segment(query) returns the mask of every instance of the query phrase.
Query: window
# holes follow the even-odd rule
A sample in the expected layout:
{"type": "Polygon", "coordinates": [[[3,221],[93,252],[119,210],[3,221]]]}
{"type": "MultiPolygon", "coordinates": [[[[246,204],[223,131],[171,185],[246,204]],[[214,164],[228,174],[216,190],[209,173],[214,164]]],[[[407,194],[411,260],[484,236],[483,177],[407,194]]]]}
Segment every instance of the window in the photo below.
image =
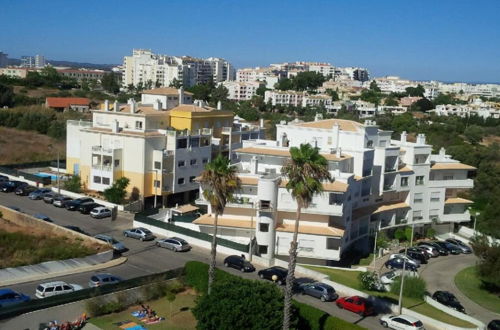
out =
{"type": "Polygon", "coordinates": [[[161,169],[161,162],[159,161],[155,161],[154,164],[154,169],[159,170],[161,169]]]}
{"type": "Polygon", "coordinates": [[[333,250],[337,250],[339,249],[341,244],[341,240],[336,238],[327,238],[326,245],[326,249],[333,250]]]}
{"type": "Polygon", "coordinates": [[[178,139],[177,142],[177,149],[183,149],[187,148],[187,139],[185,138],[181,138],[183,139],[178,139]]]}
{"type": "Polygon", "coordinates": [[[198,148],[200,144],[200,138],[198,137],[194,138],[191,138],[190,141],[190,147],[198,148]]]}
{"type": "Polygon", "coordinates": [[[183,185],[185,183],[185,179],[183,178],[178,178],[177,182],[179,185],[183,185]]]}
{"type": "Polygon", "coordinates": [[[424,154],[420,154],[422,155],[415,155],[415,164],[424,164],[426,162],[428,155],[424,154]]]}
{"type": "Polygon", "coordinates": [[[367,143],[367,148],[372,148],[373,146],[373,141],[372,140],[368,140],[367,143]]]}
{"type": "Polygon", "coordinates": [[[443,180],[454,180],[454,176],[452,175],[444,175],[443,178],[443,180]]]}
{"type": "Polygon", "coordinates": [[[416,179],[415,184],[418,185],[423,185],[424,183],[424,176],[416,176],[416,179]]]}
{"type": "Polygon", "coordinates": [[[440,200],[440,193],[438,192],[431,192],[431,196],[430,201],[433,202],[439,202],[440,200]]]}
{"type": "Polygon", "coordinates": [[[197,159],[191,159],[190,161],[190,165],[196,165],[197,163],[197,159]]]}
{"type": "Polygon", "coordinates": [[[116,159],[114,161],[114,166],[117,167],[120,165],[120,160],[116,159]]]}
{"type": "Polygon", "coordinates": [[[422,203],[423,201],[423,193],[415,193],[414,198],[414,203],[422,203]]]}
{"type": "Polygon", "coordinates": [[[261,200],[260,203],[260,208],[262,209],[266,209],[270,208],[270,201],[268,200],[261,200]]]}
{"type": "Polygon", "coordinates": [[[402,177],[401,180],[401,187],[407,187],[408,185],[408,177],[402,177]]]}
{"type": "Polygon", "coordinates": [[[194,176],[190,176],[189,181],[191,183],[195,182],[195,178],[197,177],[194,176]]]}
{"type": "Polygon", "coordinates": [[[423,219],[422,212],[421,210],[417,211],[413,211],[413,220],[421,220],[423,219]]]}
{"type": "Polygon", "coordinates": [[[135,128],[139,130],[142,130],[143,126],[143,122],[141,121],[136,121],[135,124],[135,128]]]}
{"type": "Polygon", "coordinates": [[[203,158],[202,162],[203,164],[207,164],[208,162],[208,158],[203,158]]]}
{"type": "Polygon", "coordinates": [[[260,223],[259,227],[259,231],[262,232],[268,232],[269,230],[269,224],[265,223],[260,223]]]}
{"type": "Polygon", "coordinates": [[[185,161],[183,160],[179,161],[178,162],[178,167],[185,167],[185,161]]]}
{"type": "Polygon", "coordinates": [[[340,205],[342,204],[344,200],[344,196],[343,194],[335,193],[330,193],[329,196],[329,204],[332,205],[340,205]]]}
{"type": "Polygon", "coordinates": [[[99,183],[100,185],[101,181],[101,177],[99,176],[94,176],[93,181],[95,183],[99,183]]]}
{"type": "Polygon", "coordinates": [[[102,177],[102,184],[107,185],[111,184],[110,183],[110,178],[104,177],[102,177]]]}
{"type": "Polygon", "coordinates": [[[154,180],[154,187],[156,188],[160,188],[161,186],[160,181],[158,180],[154,180]]]}
{"type": "Polygon", "coordinates": [[[267,254],[268,252],[268,246],[266,245],[259,245],[258,252],[259,250],[259,254],[267,254]]]}

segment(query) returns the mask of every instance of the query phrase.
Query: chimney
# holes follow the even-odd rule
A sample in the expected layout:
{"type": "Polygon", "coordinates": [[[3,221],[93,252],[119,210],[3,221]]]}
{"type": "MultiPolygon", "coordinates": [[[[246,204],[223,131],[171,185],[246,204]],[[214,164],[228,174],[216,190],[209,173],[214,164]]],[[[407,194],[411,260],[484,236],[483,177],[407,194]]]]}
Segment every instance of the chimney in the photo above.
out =
{"type": "Polygon", "coordinates": [[[417,135],[416,143],[419,144],[424,144],[426,143],[426,139],[425,134],[422,133],[417,135]]]}
{"type": "Polygon", "coordinates": [[[153,108],[156,110],[162,110],[162,102],[158,99],[156,99],[153,104],[153,108]]]}
{"type": "Polygon", "coordinates": [[[439,151],[439,155],[441,156],[445,156],[446,155],[446,151],[444,147],[441,147],[439,151]]]}
{"type": "Polygon", "coordinates": [[[322,114],[318,113],[316,113],[315,116],[314,121],[318,121],[323,119],[323,118],[322,114]]]}
{"type": "Polygon", "coordinates": [[[113,107],[114,111],[115,112],[119,112],[119,105],[118,101],[115,101],[114,104],[114,109],[113,107]]]}
{"type": "Polygon", "coordinates": [[[130,113],[134,114],[136,111],[136,107],[137,107],[136,103],[134,99],[129,99],[129,101],[130,113]]]}
{"type": "Polygon", "coordinates": [[[401,134],[401,143],[406,143],[407,141],[407,132],[405,131],[404,130],[401,134]]]}
{"type": "Polygon", "coordinates": [[[335,122],[332,128],[332,133],[334,141],[335,149],[336,151],[339,147],[340,133],[340,127],[337,122],[335,122]]]}
{"type": "Polygon", "coordinates": [[[104,102],[104,111],[109,111],[109,101],[107,98],[104,102]]]}
{"type": "Polygon", "coordinates": [[[112,132],[114,133],[118,133],[119,131],[119,122],[115,119],[113,122],[112,128],[112,132]]]}
{"type": "Polygon", "coordinates": [[[258,161],[257,156],[252,156],[250,163],[250,170],[251,174],[257,174],[258,172],[258,161]]]}
{"type": "Polygon", "coordinates": [[[217,110],[222,110],[222,102],[219,100],[217,103],[217,110]]]}
{"type": "Polygon", "coordinates": [[[260,128],[264,128],[264,119],[262,118],[260,118],[260,126],[259,124],[260,128]]]}
{"type": "Polygon", "coordinates": [[[342,149],[343,148],[339,147],[337,149],[337,156],[338,158],[342,158],[342,149]]]}
{"type": "Polygon", "coordinates": [[[184,102],[184,90],[182,86],[178,89],[179,99],[179,105],[183,104],[184,102]]]}

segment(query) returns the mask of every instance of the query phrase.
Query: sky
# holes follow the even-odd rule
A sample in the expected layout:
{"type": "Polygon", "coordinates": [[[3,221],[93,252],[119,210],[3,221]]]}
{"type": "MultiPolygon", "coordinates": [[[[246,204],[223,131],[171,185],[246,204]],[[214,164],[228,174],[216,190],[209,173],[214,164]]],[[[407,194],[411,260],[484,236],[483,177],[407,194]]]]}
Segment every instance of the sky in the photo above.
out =
{"type": "Polygon", "coordinates": [[[133,48],[146,48],[160,54],[226,58],[237,67],[261,66],[288,61],[325,61],[337,66],[358,66],[367,68],[373,77],[392,75],[418,80],[462,81],[475,82],[500,82],[500,0],[366,0],[294,1],[182,0],[88,0],[84,1],[52,0],[0,0],[0,51],[8,53],[10,58],[39,54],[49,59],[108,64],[121,64],[124,56],[131,54],[133,48]]]}

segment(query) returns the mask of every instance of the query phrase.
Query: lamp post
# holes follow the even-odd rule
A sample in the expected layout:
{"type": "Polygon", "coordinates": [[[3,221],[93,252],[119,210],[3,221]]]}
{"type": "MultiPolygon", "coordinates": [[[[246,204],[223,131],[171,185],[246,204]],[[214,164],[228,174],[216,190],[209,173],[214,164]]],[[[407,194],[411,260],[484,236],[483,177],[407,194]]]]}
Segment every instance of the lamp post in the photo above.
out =
{"type": "Polygon", "coordinates": [[[474,217],[474,221],[473,226],[474,236],[476,236],[476,224],[477,218],[480,214],[480,212],[476,212],[478,213],[475,213],[474,217]]]}
{"type": "Polygon", "coordinates": [[[381,225],[381,221],[379,220],[378,224],[378,228],[376,232],[375,233],[374,247],[373,254],[374,254],[373,259],[373,263],[374,271],[376,271],[376,266],[377,248],[377,244],[378,232],[380,231],[381,225]]]}
{"type": "MultiPolygon", "coordinates": [[[[408,246],[406,246],[405,249],[405,257],[403,260],[403,267],[402,271],[400,288],[398,306],[399,314],[402,314],[402,298],[403,292],[404,280],[406,269],[406,263],[408,246]]],[[[412,246],[413,237],[414,233],[414,225],[412,222],[412,229],[411,233],[410,246],[412,246]]]]}
{"type": "Polygon", "coordinates": [[[155,167],[155,180],[154,184],[155,188],[154,205],[154,208],[158,207],[157,206],[157,189],[158,187],[157,172],[158,171],[155,167]]]}
{"type": "Polygon", "coordinates": [[[57,182],[58,190],[58,194],[60,194],[60,153],[58,149],[57,154],[57,182]]]}
{"type": "Polygon", "coordinates": [[[255,232],[253,229],[253,222],[255,207],[255,203],[253,200],[251,204],[252,205],[251,218],[250,236],[249,249],[249,261],[252,261],[253,251],[252,247],[253,239],[255,232]]]}

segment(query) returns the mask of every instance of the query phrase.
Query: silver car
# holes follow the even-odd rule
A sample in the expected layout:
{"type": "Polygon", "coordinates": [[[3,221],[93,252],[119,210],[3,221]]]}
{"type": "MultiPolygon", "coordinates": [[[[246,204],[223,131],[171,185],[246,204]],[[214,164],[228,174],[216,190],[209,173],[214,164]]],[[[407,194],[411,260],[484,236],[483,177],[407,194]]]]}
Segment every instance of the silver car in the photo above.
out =
{"type": "Polygon", "coordinates": [[[115,284],[121,282],[122,280],[120,277],[112,275],[108,273],[102,273],[98,274],[92,275],[89,281],[89,287],[98,287],[109,284],[115,284]]]}
{"type": "Polygon", "coordinates": [[[97,207],[93,209],[92,209],[90,213],[90,216],[97,219],[108,217],[111,217],[111,210],[105,207],[97,207]]]}
{"type": "Polygon", "coordinates": [[[124,252],[128,250],[123,243],[122,243],[118,241],[112,237],[108,235],[102,234],[98,234],[93,237],[102,241],[106,242],[112,246],[115,251],[120,252],[124,252]]]}
{"type": "Polygon", "coordinates": [[[124,236],[127,237],[138,239],[142,241],[149,240],[153,240],[155,237],[153,233],[147,229],[145,228],[140,227],[138,228],[134,228],[126,230],[123,233],[124,236]]]}
{"type": "Polygon", "coordinates": [[[44,195],[45,194],[51,192],[51,189],[45,188],[41,188],[32,192],[28,195],[29,199],[34,200],[36,200],[43,199],[44,195]]]}
{"type": "Polygon", "coordinates": [[[180,238],[174,237],[170,237],[172,238],[158,239],[156,242],[156,246],[166,248],[176,252],[184,251],[188,251],[192,248],[188,243],[188,242],[180,238]]]}
{"type": "Polygon", "coordinates": [[[68,202],[74,200],[70,197],[64,196],[59,196],[55,198],[54,199],[52,204],[54,205],[54,206],[62,208],[66,206],[64,205],[68,202]]]}

